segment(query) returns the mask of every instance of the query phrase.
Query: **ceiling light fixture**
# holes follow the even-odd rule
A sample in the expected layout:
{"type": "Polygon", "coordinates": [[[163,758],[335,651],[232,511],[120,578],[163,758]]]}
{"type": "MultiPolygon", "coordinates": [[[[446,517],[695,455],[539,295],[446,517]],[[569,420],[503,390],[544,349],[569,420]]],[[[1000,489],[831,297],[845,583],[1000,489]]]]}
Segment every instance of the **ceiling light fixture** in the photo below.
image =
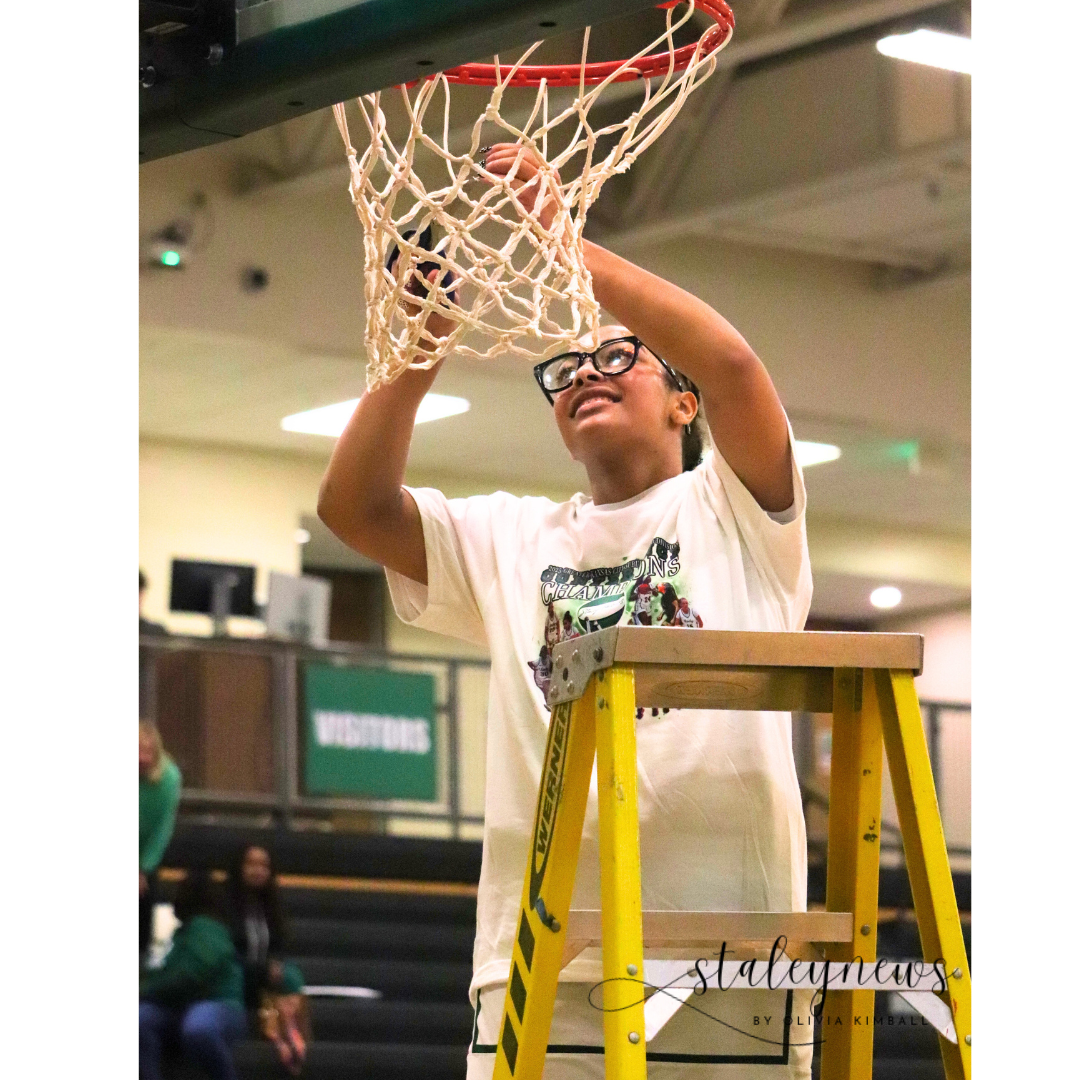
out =
{"type": "MultiPolygon", "coordinates": [[[[359,402],[359,397],[290,415],[282,419],[281,428],[286,431],[326,436],[335,438],[340,435],[359,402]]],[[[469,410],[470,404],[467,399],[449,395],[430,393],[423,398],[418,410],[415,423],[419,424],[463,413],[469,410]]]]}
{"type": "Polygon", "coordinates": [[[470,402],[465,398],[434,393],[428,393],[421,402],[415,420],[416,424],[424,423],[464,413],[470,409],[470,402]]]}
{"type": "Polygon", "coordinates": [[[836,460],[842,455],[839,447],[831,444],[809,441],[795,440],[794,446],[796,461],[804,469],[814,465],[836,460]]]}
{"type": "Polygon", "coordinates": [[[904,34],[888,35],[877,42],[877,50],[885,55],[899,59],[971,75],[972,61],[971,38],[923,28],[904,34]]]}
{"type": "Polygon", "coordinates": [[[902,601],[902,594],[900,590],[893,586],[882,586],[872,591],[870,595],[870,602],[875,608],[886,609],[895,607],[902,601]]]}

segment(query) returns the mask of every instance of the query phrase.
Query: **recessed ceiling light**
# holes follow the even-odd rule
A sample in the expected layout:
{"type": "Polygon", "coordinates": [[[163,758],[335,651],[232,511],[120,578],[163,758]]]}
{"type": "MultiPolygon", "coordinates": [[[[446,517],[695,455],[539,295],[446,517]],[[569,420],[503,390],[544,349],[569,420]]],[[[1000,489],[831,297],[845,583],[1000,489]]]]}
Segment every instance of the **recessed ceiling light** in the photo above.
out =
{"type": "Polygon", "coordinates": [[[281,422],[281,428],[286,431],[335,437],[340,435],[359,402],[359,398],[356,398],[286,416],[281,422]]]}
{"type": "Polygon", "coordinates": [[[923,28],[904,34],[888,35],[877,42],[878,51],[890,57],[968,74],[971,74],[972,58],[971,38],[923,28]]]}
{"type": "Polygon", "coordinates": [[[799,465],[804,469],[810,466],[835,460],[841,456],[840,448],[832,444],[809,441],[795,440],[794,445],[796,459],[799,465]]]}
{"type": "MultiPolygon", "coordinates": [[[[286,431],[327,436],[336,438],[340,435],[359,402],[359,397],[330,405],[290,415],[282,419],[281,428],[286,431]]],[[[469,410],[470,404],[467,399],[455,396],[429,393],[423,399],[418,410],[415,423],[419,424],[463,413],[469,410]]]]}
{"type": "Polygon", "coordinates": [[[870,596],[870,603],[877,608],[886,609],[892,608],[898,605],[902,599],[902,593],[898,588],[891,586],[883,586],[873,590],[870,596]]]}

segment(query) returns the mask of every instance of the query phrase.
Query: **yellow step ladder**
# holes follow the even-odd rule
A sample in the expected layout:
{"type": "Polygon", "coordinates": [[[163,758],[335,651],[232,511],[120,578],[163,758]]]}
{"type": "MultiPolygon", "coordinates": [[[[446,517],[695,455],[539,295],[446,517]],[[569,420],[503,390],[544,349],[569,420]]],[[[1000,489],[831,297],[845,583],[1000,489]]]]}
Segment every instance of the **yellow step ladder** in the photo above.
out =
{"type": "MultiPolygon", "coordinates": [[[[938,1036],[948,1080],[971,1080],[970,976],[914,679],[922,667],[922,637],[906,634],[711,631],[619,626],[557,644],[548,699],[552,712],[516,939],[496,1052],[495,1080],[541,1080],[560,969],[589,944],[602,944],[605,1075],[610,1080],[646,1080],[644,949],[771,943],[783,934],[791,957],[811,942],[831,962],[876,959],[883,747],[887,754],[924,959],[928,964],[943,961],[947,985],[939,996],[951,1012],[956,1041],[938,1036]],[[832,712],[833,720],[826,903],[825,912],[643,912],[641,908],[635,721],[637,707],[832,712]],[[594,758],[598,775],[601,912],[571,912],[570,906],[594,758]]],[[[874,989],[830,990],[830,1030],[821,1047],[821,1080],[871,1080],[874,1025],[854,1025],[853,1017],[873,1015],[874,989]]]]}

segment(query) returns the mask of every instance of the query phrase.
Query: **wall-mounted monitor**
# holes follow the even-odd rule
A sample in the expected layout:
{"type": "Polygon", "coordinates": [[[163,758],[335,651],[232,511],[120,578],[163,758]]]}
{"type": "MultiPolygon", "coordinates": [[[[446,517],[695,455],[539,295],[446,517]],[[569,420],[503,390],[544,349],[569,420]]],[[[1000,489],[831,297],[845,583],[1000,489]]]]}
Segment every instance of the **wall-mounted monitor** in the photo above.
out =
{"type": "Polygon", "coordinates": [[[254,596],[255,566],[245,565],[175,559],[172,563],[169,606],[171,611],[209,614],[214,620],[216,633],[225,633],[225,620],[229,615],[252,617],[256,615],[254,596]]]}

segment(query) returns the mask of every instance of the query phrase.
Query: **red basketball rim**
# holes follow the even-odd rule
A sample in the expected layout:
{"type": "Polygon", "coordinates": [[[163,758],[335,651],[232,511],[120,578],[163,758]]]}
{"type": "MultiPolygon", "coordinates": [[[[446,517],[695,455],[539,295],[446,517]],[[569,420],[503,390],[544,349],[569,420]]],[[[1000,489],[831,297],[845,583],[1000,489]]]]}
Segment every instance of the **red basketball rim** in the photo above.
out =
{"type": "MultiPolygon", "coordinates": [[[[626,61],[604,61],[595,63],[560,65],[523,65],[509,78],[503,78],[503,84],[516,87],[538,87],[543,80],[550,86],[596,85],[603,82],[623,65],[626,61]]],[[[619,82],[667,75],[671,71],[683,71],[689,64],[700,44],[696,42],[675,50],[652,54],[643,58],[613,81],[619,82]]],[[[709,15],[716,23],[705,35],[702,50],[706,56],[720,48],[727,41],[734,29],[734,16],[728,4],[722,0],[696,0],[695,7],[709,15]]],[[[442,74],[449,82],[457,84],[493,86],[498,85],[500,72],[509,71],[512,65],[496,66],[492,64],[471,63],[445,70],[442,74]]],[[[676,2],[656,5],[662,8],[676,7],[676,2]]]]}

